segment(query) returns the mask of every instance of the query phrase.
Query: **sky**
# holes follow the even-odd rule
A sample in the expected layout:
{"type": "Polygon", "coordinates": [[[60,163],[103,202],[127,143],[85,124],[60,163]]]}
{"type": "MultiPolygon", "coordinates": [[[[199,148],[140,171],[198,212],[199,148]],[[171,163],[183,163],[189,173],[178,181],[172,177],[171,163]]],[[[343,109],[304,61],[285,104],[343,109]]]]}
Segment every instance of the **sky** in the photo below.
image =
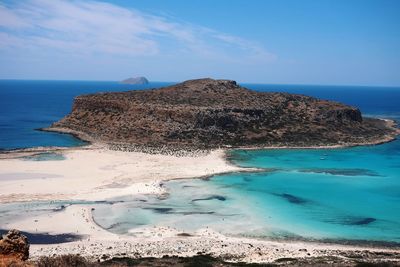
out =
{"type": "Polygon", "coordinates": [[[207,0],[196,1],[176,0],[139,0],[129,1],[117,0],[101,1],[83,0],[77,1],[47,0],[0,0],[0,79],[89,80],[121,80],[129,77],[144,76],[153,81],[177,81],[205,77],[228,79],[249,83],[290,84],[365,85],[400,86],[400,1],[396,0],[207,0]]]}

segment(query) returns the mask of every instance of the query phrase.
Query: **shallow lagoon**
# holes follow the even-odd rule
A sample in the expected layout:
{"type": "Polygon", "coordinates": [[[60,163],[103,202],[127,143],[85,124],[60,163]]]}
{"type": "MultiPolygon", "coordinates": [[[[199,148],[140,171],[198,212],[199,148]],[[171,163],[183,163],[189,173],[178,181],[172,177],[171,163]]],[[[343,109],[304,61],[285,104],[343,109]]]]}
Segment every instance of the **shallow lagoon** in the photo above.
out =
{"type": "MultiPolygon", "coordinates": [[[[247,167],[258,167],[269,168],[262,172],[246,173],[234,173],[214,176],[208,179],[189,179],[169,181],[164,184],[170,194],[165,196],[145,195],[94,202],[76,201],[37,202],[4,204],[0,206],[0,228],[7,229],[8,224],[25,217],[49,213],[58,212],[68,205],[87,204],[93,207],[93,218],[99,225],[108,230],[119,234],[140,235],[143,227],[162,226],[169,226],[185,232],[189,232],[208,227],[227,235],[284,239],[306,239],[342,241],[346,240],[361,241],[369,241],[400,242],[400,140],[383,145],[329,150],[236,150],[229,153],[229,158],[233,163],[247,167]]],[[[45,155],[41,160],[54,160],[52,155],[45,155]]]]}
{"type": "Polygon", "coordinates": [[[34,155],[28,156],[23,157],[23,160],[34,161],[52,161],[65,160],[65,156],[63,154],[51,152],[46,152],[42,153],[39,153],[34,155]]]}
{"type": "MultiPolygon", "coordinates": [[[[400,242],[400,141],[377,146],[330,150],[292,150],[234,151],[229,157],[237,165],[271,168],[276,170],[259,173],[242,173],[216,176],[208,180],[181,180],[164,183],[170,193],[168,197],[160,199],[155,196],[143,196],[139,198],[122,198],[123,202],[101,203],[89,203],[95,206],[94,215],[96,222],[113,232],[134,234],[144,227],[156,225],[166,225],[189,231],[209,226],[225,234],[275,238],[298,238],[371,240],[400,242]]],[[[0,81],[0,93],[2,102],[0,116],[0,149],[6,149],[47,145],[56,146],[74,146],[84,144],[70,135],[34,131],[35,128],[45,127],[66,115],[70,110],[74,96],[85,93],[139,89],[143,89],[111,82],[19,81],[0,81]]],[[[287,85],[244,85],[258,91],[284,91],[315,96],[320,98],[334,100],[360,107],[364,114],[381,117],[399,119],[400,88],[287,85]]],[[[19,217],[56,211],[68,204],[86,204],[61,202],[53,203],[39,202],[32,203],[4,204],[0,206],[0,228],[19,217]]],[[[27,160],[63,160],[60,156],[44,154],[27,160]]],[[[156,83],[148,87],[158,87],[168,84],[156,83]]]]}
{"type": "Polygon", "coordinates": [[[247,151],[239,150],[231,152],[230,159],[238,165],[249,167],[266,167],[275,169],[257,173],[237,173],[215,176],[208,180],[178,180],[165,183],[170,193],[168,197],[160,199],[153,196],[147,196],[140,199],[125,199],[125,202],[100,206],[94,212],[94,219],[107,230],[122,234],[135,234],[144,226],[169,226],[184,231],[193,231],[207,226],[225,234],[243,236],[294,239],[349,240],[400,242],[400,140],[383,145],[331,150],[261,150],[247,151]]]}

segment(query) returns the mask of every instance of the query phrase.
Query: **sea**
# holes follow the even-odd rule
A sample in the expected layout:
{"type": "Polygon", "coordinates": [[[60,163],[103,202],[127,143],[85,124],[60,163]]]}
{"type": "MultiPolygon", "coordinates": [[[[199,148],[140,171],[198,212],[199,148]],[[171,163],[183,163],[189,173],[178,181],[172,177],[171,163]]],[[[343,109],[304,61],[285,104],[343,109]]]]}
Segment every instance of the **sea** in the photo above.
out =
{"type": "MultiPolygon", "coordinates": [[[[232,150],[227,157],[231,162],[240,166],[262,168],[263,171],[251,173],[232,173],[214,176],[207,179],[189,179],[169,181],[164,185],[169,192],[168,197],[162,198],[150,195],[135,197],[128,196],[110,200],[114,205],[100,202],[92,213],[96,223],[114,233],[132,235],[139,233],[143,227],[168,226],[183,231],[194,231],[204,228],[211,228],[225,235],[273,239],[312,240],[330,242],[400,244],[400,141],[396,140],[382,145],[334,149],[232,150]]],[[[43,146],[77,146],[86,144],[70,135],[44,132],[36,130],[50,125],[69,113],[75,96],[98,92],[135,90],[161,87],[173,84],[160,82],[143,85],[127,85],[116,82],[90,81],[50,81],[0,80],[0,149],[5,150],[43,146]]],[[[390,87],[250,84],[242,83],[246,87],[259,91],[287,92],[312,96],[323,99],[337,101],[360,108],[364,116],[389,118],[400,122],[400,88],[390,87]]],[[[17,210],[28,209],[33,212],[44,206],[54,209],[83,202],[17,203],[0,205],[0,224],[18,214],[17,210]]],[[[38,160],[62,160],[46,153],[38,160]]]]}

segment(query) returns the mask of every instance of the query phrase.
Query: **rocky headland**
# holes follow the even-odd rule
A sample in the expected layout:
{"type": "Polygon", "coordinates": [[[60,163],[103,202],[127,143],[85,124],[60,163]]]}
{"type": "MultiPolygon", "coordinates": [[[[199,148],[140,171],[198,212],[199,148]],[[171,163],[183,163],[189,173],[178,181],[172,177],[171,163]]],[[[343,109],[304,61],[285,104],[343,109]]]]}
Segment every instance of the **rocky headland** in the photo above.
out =
{"type": "Polygon", "coordinates": [[[73,133],[86,140],[104,143],[117,147],[131,146],[148,147],[157,147],[164,146],[171,147],[204,149],[222,147],[292,147],[347,146],[382,143],[394,139],[399,132],[391,121],[363,117],[359,109],[339,103],[306,96],[284,93],[258,92],[239,86],[235,81],[227,80],[197,79],[162,88],[111,93],[99,93],[79,96],[75,98],[71,113],[45,130],[73,133]]]}
{"type": "MultiPolygon", "coordinates": [[[[347,244],[308,242],[310,240],[261,240],[242,237],[225,236],[207,227],[188,232],[171,227],[144,227],[131,235],[119,235],[100,227],[93,214],[98,205],[119,205],[112,200],[127,196],[146,201],[143,196],[148,194],[155,195],[161,199],[169,196],[164,180],[207,177],[217,174],[244,171],[254,172],[259,170],[234,166],[226,159],[226,149],[214,149],[220,147],[260,148],[265,147],[319,147],[373,144],[393,140],[398,132],[393,121],[363,118],[358,109],[338,103],[305,96],[282,93],[262,93],[243,88],[233,81],[205,79],[200,79],[158,89],[84,95],[76,97],[70,114],[52,125],[48,130],[74,134],[83,139],[93,142],[91,146],[71,148],[39,148],[3,153],[0,157],[2,164],[0,174],[0,203],[69,201],[73,203],[38,214],[28,213],[15,219],[7,219],[6,229],[22,229],[31,242],[30,250],[31,260],[25,261],[28,256],[26,238],[14,230],[0,242],[0,260],[23,263],[19,266],[130,266],[134,263],[140,266],[185,266],[195,262],[200,266],[246,266],[246,264],[229,262],[252,262],[267,263],[272,266],[357,266],[364,263],[388,266],[395,266],[400,260],[398,245],[392,247],[385,244],[347,244]],[[52,153],[51,157],[62,155],[62,160],[34,160],[45,153],[52,153]],[[60,243],[33,243],[38,235],[47,240],[56,238],[60,243]],[[66,235],[74,239],[67,242],[59,241],[57,237],[66,235]],[[170,154],[158,153],[160,147],[170,154]],[[114,150],[141,150],[136,152],[127,152],[114,150]],[[186,152],[177,157],[176,151],[186,152]]],[[[323,169],[331,173],[338,171],[334,169],[323,169]]]]}

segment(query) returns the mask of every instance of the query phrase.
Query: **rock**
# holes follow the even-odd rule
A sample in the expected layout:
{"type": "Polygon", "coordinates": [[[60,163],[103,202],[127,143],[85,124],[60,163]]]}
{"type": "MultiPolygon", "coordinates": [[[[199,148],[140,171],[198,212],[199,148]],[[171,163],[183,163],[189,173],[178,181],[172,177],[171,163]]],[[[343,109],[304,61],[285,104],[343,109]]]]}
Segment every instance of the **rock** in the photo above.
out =
{"type": "Polygon", "coordinates": [[[27,260],[29,256],[29,243],[27,237],[22,234],[17,230],[10,230],[7,234],[3,235],[1,239],[0,240],[0,258],[6,258],[18,260],[27,260]]]}
{"type": "Polygon", "coordinates": [[[50,130],[58,131],[62,129],[84,134],[95,140],[107,143],[114,149],[127,150],[137,147],[147,148],[165,146],[171,148],[210,149],[208,148],[250,146],[254,147],[267,146],[290,146],[294,147],[373,143],[389,135],[395,135],[395,129],[387,126],[386,121],[375,119],[363,118],[359,109],[339,103],[306,96],[284,93],[256,92],[240,86],[234,81],[227,80],[197,79],[158,89],[94,94],[75,97],[71,114],[53,124],[50,130]]]}
{"type": "Polygon", "coordinates": [[[134,78],[129,78],[122,81],[120,82],[123,84],[140,85],[147,84],[150,82],[144,77],[136,77],[134,78]]]}

